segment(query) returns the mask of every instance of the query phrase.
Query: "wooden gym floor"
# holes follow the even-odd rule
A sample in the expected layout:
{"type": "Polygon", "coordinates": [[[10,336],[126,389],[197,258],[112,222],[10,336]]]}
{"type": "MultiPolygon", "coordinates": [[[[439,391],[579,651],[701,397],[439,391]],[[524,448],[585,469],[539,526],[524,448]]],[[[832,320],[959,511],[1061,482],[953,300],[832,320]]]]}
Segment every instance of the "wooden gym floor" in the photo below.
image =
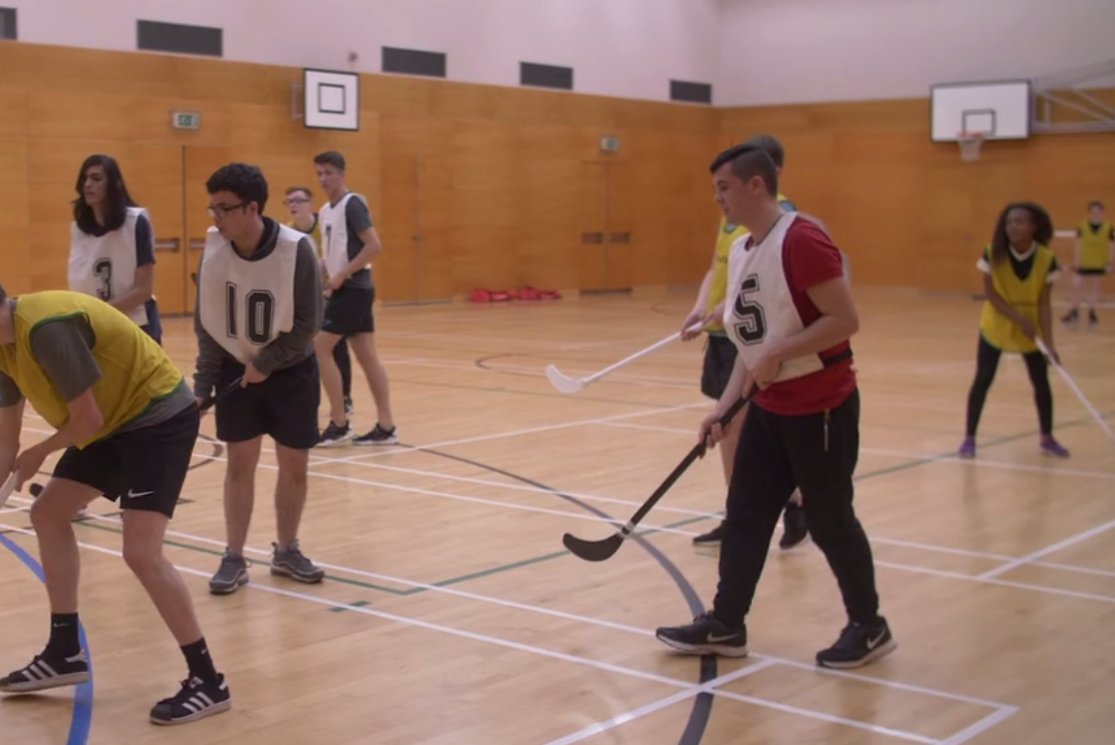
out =
{"type": "MultiPolygon", "coordinates": [[[[222,447],[208,436],[200,443],[166,549],[190,585],[211,648],[233,691],[233,712],[166,730],[147,723],[149,706],[174,691],[186,668],[170,636],[120,558],[120,523],[103,500],[74,528],[83,548],[82,615],[94,671],[93,686],[0,700],[3,743],[409,744],[614,743],[1102,743],[1115,731],[1115,448],[1054,374],[1056,434],[1073,453],[1066,462],[1039,456],[1032,396],[1020,359],[1005,358],[985,411],[976,461],[955,460],[975,351],[978,304],[964,297],[856,288],[864,327],[854,343],[864,401],[856,505],[875,549],[881,599],[900,646],[894,654],[853,674],[822,672],[813,666],[813,653],[832,642],[845,621],[834,581],[813,544],[786,553],[773,549],[749,621],[752,655],[743,661],[706,661],[674,655],[652,638],[654,626],[686,622],[714,594],[716,557],[693,551],[689,539],[714,525],[725,495],[718,457],[695,465],[645,521],[645,534],[604,564],[586,564],[562,550],[562,532],[602,539],[629,517],[691,445],[706,404],[696,389],[702,344],[673,344],[568,398],[552,391],[541,371],[550,362],[577,376],[593,372],[673,331],[691,302],[691,290],[487,306],[463,304],[378,309],[379,337],[404,447],[314,451],[302,540],[304,551],[329,571],[322,586],[304,586],[269,576],[266,566],[275,523],[270,497],[276,474],[271,453],[258,473],[256,514],[250,538],[251,584],[231,597],[211,597],[205,586],[223,548],[222,447]]],[[[18,494],[0,519],[8,549],[0,551],[0,668],[15,669],[41,648],[47,629],[47,599],[33,571],[38,549],[18,494]]],[[[1115,315],[1105,309],[1098,329],[1056,330],[1063,361],[1101,412],[1115,412],[1115,315]]],[[[192,370],[195,341],[185,318],[167,321],[167,349],[185,371],[192,370]]],[[[370,395],[358,371],[355,424],[362,432],[374,423],[370,395]]],[[[29,412],[24,442],[48,429],[29,412]]]]}

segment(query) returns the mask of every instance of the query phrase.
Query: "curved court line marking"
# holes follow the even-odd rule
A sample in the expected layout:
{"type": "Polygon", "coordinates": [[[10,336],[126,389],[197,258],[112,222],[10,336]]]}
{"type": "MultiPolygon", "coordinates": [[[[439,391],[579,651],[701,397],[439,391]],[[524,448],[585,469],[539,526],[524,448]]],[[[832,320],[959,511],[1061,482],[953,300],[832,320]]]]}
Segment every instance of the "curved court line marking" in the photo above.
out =
{"type": "MultiPolygon", "coordinates": [[[[351,574],[384,580],[477,601],[593,625],[646,637],[653,636],[653,630],[586,616],[554,610],[543,606],[537,606],[405,579],[336,565],[320,564],[351,574]]],[[[747,659],[772,660],[783,665],[828,676],[840,677],[881,686],[992,708],[1004,707],[1002,703],[961,694],[869,676],[859,673],[828,669],[786,658],[757,653],[752,651],[747,659]]],[[[176,535],[205,543],[223,546],[224,542],[186,533],[176,535]]],[[[932,574],[974,580],[973,576],[928,570],[932,574]]],[[[244,551],[269,556],[271,551],[246,546],[244,551]]],[[[119,519],[96,516],[93,519],[120,525],[119,519]]],[[[81,544],[88,547],[114,555],[119,554],[103,547],[81,544]]],[[[1014,587],[1016,583],[994,581],[987,583],[1014,587]]],[[[199,576],[210,576],[204,572],[191,571],[199,576]]],[[[16,528],[15,532],[29,532],[16,528]]],[[[191,549],[185,546],[175,546],[179,548],[191,549]]],[[[1114,603],[1115,598],[1106,598],[1114,603]]]]}
{"type": "MultiPolygon", "coordinates": [[[[687,681],[614,664],[438,624],[357,605],[335,601],[299,592],[262,584],[254,584],[245,589],[249,592],[261,591],[332,608],[342,608],[349,611],[435,632],[593,668],[683,689],[688,695],[711,695],[705,689],[718,687],[749,668],[745,668],[696,684],[687,681]]],[[[834,718],[824,713],[758,698],[748,698],[748,703],[812,719],[831,722],[834,718]]],[[[120,552],[100,546],[78,542],[80,547],[100,553],[120,557],[120,552]]],[[[858,728],[883,733],[902,732],[848,719],[858,728]]],[[[211,575],[207,572],[173,564],[180,573],[206,578],[211,575]]],[[[5,528],[27,535],[31,531],[0,524],[0,528],[5,528]]],[[[921,735],[904,732],[905,738],[920,742],[921,735]]],[[[767,659],[774,660],[776,664],[783,664],[779,658],[754,655],[761,661],[767,659]]],[[[940,692],[939,696],[961,700],[966,698],[940,692]]],[[[865,678],[876,684],[887,685],[887,681],[865,678]]],[[[711,694],[722,695],[728,692],[711,691],[711,694]]],[[[990,704],[995,708],[1006,708],[1001,704],[990,704]]],[[[739,694],[729,694],[734,698],[739,694]]]]}
{"type": "MultiPolygon", "coordinates": [[[[704,611],[705,605],[688,579],[666,555],[639,532],[631,535],[636,544],[652,557],[674,582],[689,607],[691,613],[696,615],[704,611]]],[[[521,475],[483,463],[459,456],[424,448],[424,451],[439,457],[471,465],[550,492],[550,494],[604,519],[613,519],[610,515],[569,495],[521,475]]],[[[679,739],[679,745],[698,745],[706,732],[711,715],[713,699],[707,692],[697,693],[685,727],[679,739]]],[[[699,664],[699,679],[702,684],[718,676],[718,662],[716,657],[709,655],[701,658],[699,664]]]]}
{"type": "MultiPolygon", "coordinates": [[[[70,729],[66,741],[66,745],[86,745],[90,733],[93,705],[93,670],[92,657],[83,625],[79,623],[79,635],[81,644],[86,653],[90,676],[90,680],[75,687],[70,729]]],[[[4,546],[35,574],[41,583],[45,583],[45,577],[41,565],[20,546],[4,535],[0,533],[0,543],[4,546]]],[[[17,529],[15,532],[30,534],[29,532],[17,529]]]]}
{"type": "MultiPolygon", "coordinates": [[[[389,489],[484,505],[590,521],[601,522],[620,528],[619,521],[609,521],[590,515],[533,507],[411,487],[310,470],[309,475],[321,478],[389,489]]],[[[980,582],[1082,599],[1094,600],[1107,603],[1115,603],[1115,597],[1093,593],[1069,590],[1049,586],[1004,580],[996,577],[986,578],[956,572],[876,559],[876,566],[949,578],[980,582]]],[[[680,529],[648,525],[645,532],[659,532],[691,536],[693,532],[680,529]]],[[[278,470],[276,465],[260,463],[258,467],[270,470],[278,470]]],[[[1071,565],[1056,565],[1051,567],[1061,569],[1071,565]]],[[[921,465],[929,461],[918,461],[913,465],[921,465]]],[[[1092,570],[1084,573],[1094,573],[1101,570],[1092,570]]],[[[213,458],[213,460],[228,460],[224,458],[213,458]]]]}

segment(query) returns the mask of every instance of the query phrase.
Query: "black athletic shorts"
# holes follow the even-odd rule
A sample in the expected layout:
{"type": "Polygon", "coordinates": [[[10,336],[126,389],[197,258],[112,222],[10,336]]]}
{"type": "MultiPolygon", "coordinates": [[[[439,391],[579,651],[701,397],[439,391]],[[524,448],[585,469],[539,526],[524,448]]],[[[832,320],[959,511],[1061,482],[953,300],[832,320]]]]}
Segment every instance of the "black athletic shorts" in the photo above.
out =
{"type": "Polygon", "coordinates": [[[120,502],[120,508],[158,512],[172,518],[188,470],[199,427],[199,414],[196,406],[190,405],[174,417],[159,424],[113,435],[90,444],[83,449],[72,447],[66,449],[53,471],[53,477],[74,481],[100,490],[107,499],[120,502]]]}
{"type": "Polygon", "coordinates": [[[713,399],[719,399],[723,393],[730,378],[737,356],[737,350],[733,342],[725,336],[709,334],[707,338],[701,380],[701,392],[706,396],[713,399]]]}
{"type": "Polygon", "coordinates": [[[1080,267],[1075,270],[1078,275],[1103,276],[1107,274],[1106,267],[1080,267]]]}
{"type": "Polygon", "coordinates": [[[346,337],[362,333],[374,333],[374,320],[372,308],[375,298],[375,288],[365,288],[341,287],[333,292],[326,301],[322,331],[346,337]]]}
{"type": "Polygon", "coordinates": [[[317,422],[320,399],[319,375],[316,357],[312,354],[301,362],[274,372],[263,382],[242,387],[232,384],[244,374],[245,367],[226,355],[223,359],[219,378],[215,408],[217,439],[226,442],[244,442],[266,434],[283,446],[296,449],[310,449],[317,444],[319,437],[317,422]]]}

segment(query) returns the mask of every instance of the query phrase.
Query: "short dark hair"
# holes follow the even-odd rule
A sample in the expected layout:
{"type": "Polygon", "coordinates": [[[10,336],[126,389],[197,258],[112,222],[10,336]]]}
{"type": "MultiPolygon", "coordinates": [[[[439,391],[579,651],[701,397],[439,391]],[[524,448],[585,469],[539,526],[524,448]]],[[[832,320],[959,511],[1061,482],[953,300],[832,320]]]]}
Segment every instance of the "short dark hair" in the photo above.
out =
{"type": "Polygon", "coordinates": [[[785,154],[783,146],[777,138],[769,134],[761,134],[750,138],[744,144],[751,145],[760,148],[769,155],[779,169],[784,168],[785,154]]]}
{"type": "Polygon", "coordinates": [[[993,235],[991,245],[991,255],[992,263],[996,265],[1007,258],[1010,243],[1006,231],[1006,224],[1009,213],[1016,209],[1024,211],[1028,214],[1034,227],[1033,240],[1041,245],[1048,246],[1054,234],[1053,224],[1050,215],[1042,206],[1032,202],[1015,202],[1007,205],[999,215],[993,235]]]}
{"type": "Polygon", "coordinates": [[[88,234],[98,232],[99,227],[91,207],[85,202],[83,185],[88,171],[91,167],[98,166],[103,168],[106,178],[106,222],[104,227],[111,231],[122,227],[127,217],[127,208],[136,205],[129,194],[117,161],[109,155],[95,154],[86,158],[80,167],[75,186],[77,197],[73,202],[73,213],[75,222],[81,231],[88,234]]]}
{"type": "Polygon", "coordinates": [[[1102,210],[1105,209],[1104,205],[1101,201],[1097,200],[1092,200],[1094,201],[1089,202],[1088,208],[1090,209],[1094,208],[1098,208],[1102,210]]]}
{"type": "Polygon", "coordinates": [[[258,206],[258,212],[262,215],[268,199],[268,186],[266,180],[261,171],[257,166],[241,163],[231,163],[220,168],[211,175],[206,183],[207,192],[212,195],[218,191],[229,191],[245,202],[256,202],[258,206]]]}
{"type": "Polygon", "coordinates": [[[716,157],[709,168],[710,173],[714,174],[726,164],[730,164],[731,170],[737,177],[745,182],[758,175],[763,181],[769,194],[774,198],[778,193],[778,179],[777,166],[769,154],[761,147],[746,143],[725,150],[716,157]]]}
{"type": "Polygon", "coordinates": [[[346,170],[346,163],[343,155],[336,151],[325,151],[315,156],[313,162],[318,165],[330,165],[336,168],[342,172],[346,170]]]}
{"type": "Polygon", "coordinates": [[[2,302],[6,300],[8,296],[7,295],[6,291],[2,285],[0,285],[0,302],[2,302]]]}
{"type": "Polygon", "coordinates": [[[288,187],[285,191],[285,195],[288,196],[296,192],[304,192],[309,198],[313,199],[313,193],[310,188],[303,186],[297,185],[288,187]]]}

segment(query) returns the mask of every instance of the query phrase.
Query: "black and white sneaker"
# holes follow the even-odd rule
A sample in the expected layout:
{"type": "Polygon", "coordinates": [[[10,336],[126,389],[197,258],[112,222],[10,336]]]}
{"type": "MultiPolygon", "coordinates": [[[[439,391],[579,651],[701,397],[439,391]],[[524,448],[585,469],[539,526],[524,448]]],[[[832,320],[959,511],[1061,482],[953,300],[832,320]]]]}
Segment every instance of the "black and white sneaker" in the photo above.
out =
{"type": "Polygon", "coordinates": [[[89,667],[83,650],[73,656],[55,658],[45,653],[36,656],[27,666],[0,679],[0,691],[11,693],[26,693],[58,687],[82,684],[90,680],[89,667]]]}
{"type": "Polygon", "coordinates": [[[702,655],[713,654],[739,658],[748,655],[746,627],[742,626],[736,629],[729,628],[713,616],[711,612],[706,612],[694,618],[691,624],[678,627],[661,627],[656,630],[656,637],[668,646],[682,653],[702,655]]]}
{"type": "Polygon", "coordinates": [[[719,549],[721,543],[723,538],[724,528],[724,523],[722,522],[713,529],[697,536],[692,539],[692,545],[696,548],[700,549],[715,550],[719,549]]]}
{"type": "Polygon", "coordinates": [[[351,419],[355,411],[354,404],[351,396],[345,395],[343,399],[343,406],[346,418],[351,419]]]}
{"type": "Polygon", "coordinates": [[[365,434],[354,439],[353,444],[361,446],[381,446],[398,444],[399,441],[396,435],[397,427],[394,427],[389,430],[385,429],[377,422],[373,430],[365,434]]]}
{"type": "Polygon", "coordinates": [[[273,543],[273,556],[271,562],[271,574],[273,575],[289,577],[297,581],[309,584],[320,583],[324,578],[325,574],[324,570],[314,565],[311,560],[300,551],[297,541],[293,541],[286,550],[280,551],[277,545],[273,543]]]}
{"type": "Polygon", "coordinates": [[[342,426],[337,425],[331,421],[325,431],[321,434],[318,445],[320,447],[335,447],[343,445],[348,441],[352,439],[354,434],[351,427],[347,422],[342,426]]]}
{"type": "Polygon", "coordinates": [[[848,669],[860,667],[893,651],[897,645],[884,618],[880,617],[873,624],[849,623],[842,631],[839,638],[833,646],[817,653],[816,658],[817,664],[823,667],[838,669],[848,669]]]}
{"type": "Polygon", "coordinates": [[[219,673],[215,682],[206,682],[196,676],[182,682],[181,690],[173,697],[159,701],[151,710],[150,718],[153,723],[160,725],[172,725],[186,723],[226,711],[231,708],[231,698],[227,683],[223,675],[219,673]]]}
{"type": "Polygon", "coordinates": [[[805,510],[802,506],[791,502],[787,504],[783,514],[783,522],[784,530],[778,546],[783,550],[788,550],[802,543],[809,535],[807,525],[807,518],[805,510]]]}

